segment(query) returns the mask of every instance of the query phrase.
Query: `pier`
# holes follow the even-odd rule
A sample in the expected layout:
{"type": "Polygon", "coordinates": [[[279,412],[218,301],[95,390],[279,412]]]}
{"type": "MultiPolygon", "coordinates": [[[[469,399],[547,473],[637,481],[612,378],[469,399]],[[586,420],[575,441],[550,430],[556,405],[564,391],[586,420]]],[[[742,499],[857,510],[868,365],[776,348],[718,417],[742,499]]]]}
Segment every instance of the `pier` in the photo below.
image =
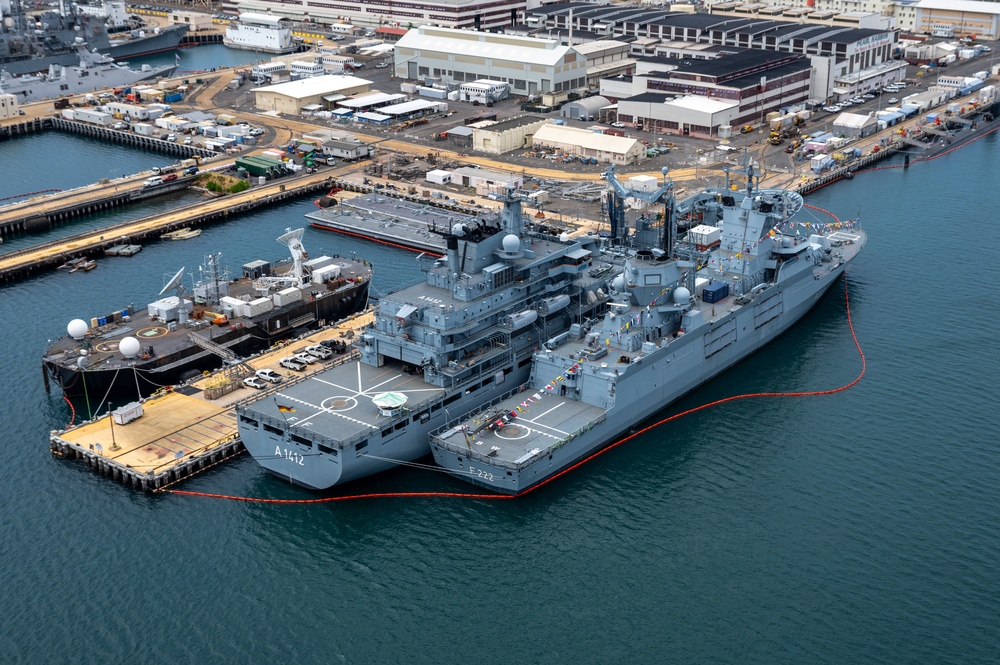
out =
{"type": "Polygon", "coordinates": [[[359,330],[373,321],[373,313],[365,311],[330,327],[317,331],[276,349],[265,351],[245,361],[251,369],[273,369],[285,376],[284,382],[264,390],[248,388],[226,368],[159,395],[141,400],[143,415],[126,424],[115,423],[111,411],[66,430],[55,430],[50,433],[50,451],[60,458],[81,460],[91,469],[133,488],[144,491],[158,491],[215,466],[244,452],[238,436],[235,409],[238,404],[259,399],[273,399],[274,393],[315,373],[354,358],[351,352],[327,361],[320,361],[303,372],[288,372],[278,366],[280,358],[303,351],[305,347],[327,339],[350,338],[359,330]]]}
{"type": "Polygon", "coordinates": [[[242,192],[201,202],[94,231],[88,232],[0,256],[0,283],[7,283],[23,278],[41,270],[54,268],[74,258],[95,256],[102,253],[107,247],[158,238],[164,233],[184,227],[225,220],[253,209],[274,204],[304,195],[327,191],[335,184],[336,169],[274,181],[242,192]]]}

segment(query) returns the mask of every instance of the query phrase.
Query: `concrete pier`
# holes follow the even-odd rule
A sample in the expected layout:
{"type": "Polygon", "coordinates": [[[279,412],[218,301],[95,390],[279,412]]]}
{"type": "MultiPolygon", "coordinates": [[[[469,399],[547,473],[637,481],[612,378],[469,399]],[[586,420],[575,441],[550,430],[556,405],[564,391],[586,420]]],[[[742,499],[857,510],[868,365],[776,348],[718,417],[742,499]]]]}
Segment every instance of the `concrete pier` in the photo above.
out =
{"type": "Polygon", "coordinates": [[[109,413],[64,430],[50,432],[50,451],[60,458],[82,461],[91,469],[135,489],[146,491],[158,491],[213,467],[243,452],[244,448],[238,436],[235,407],[243,402],[264,398],[331,365],[352,360],[351,352],[311,365],[306,372],[289,372],[278,365],[280,359],[326,339],[349,339],[360,329],[372,322],[373,314],[369,310],[339,323],[248,359],[248,364],[254,369],[270,368],[286,376],[284,382],[262,391],[246,387],[222,370],[156,396],[141,400],[144,414],[128,424],[116,424],[109,413]]]}

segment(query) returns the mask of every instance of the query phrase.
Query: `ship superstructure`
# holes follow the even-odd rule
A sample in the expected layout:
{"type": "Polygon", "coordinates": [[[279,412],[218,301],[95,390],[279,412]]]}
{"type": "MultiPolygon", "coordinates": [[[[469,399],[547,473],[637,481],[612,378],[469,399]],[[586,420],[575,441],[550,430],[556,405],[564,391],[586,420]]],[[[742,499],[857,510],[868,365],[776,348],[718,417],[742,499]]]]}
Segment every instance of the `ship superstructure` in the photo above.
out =
{"type": "Polygon", "coordinates": [[[300,240],[305,229],[294,229],[277,239],[290,249],[291,259],[275,263],[259,260],[242,265],[242,275],[234,279],[222,265],[220,254],[208,255],[195,280],[182,267],[164,287],[159,298],[144,309],[129,307],[102,316],[75,320],[68,327],[68,336],[51,343],[43,358],[44,371],[71,397],[102,395],[134,397],[148,395],[163,387],[175,385],[202,373],[239,360],[306,331],[327,325],[363,309],[367,304],[372,269],[367,262],[351,258],[323,256],[310,259],[300,240]],[[129,356],[122,354],[120,344],[130,336],[138,341],[139,354],[129,356]]]}
{"type": "Polygon", "coordinates": [[[423,281],[380,298],[374,324],[362,332],[353,349],[357,359],[280,388],[274,396],[237,407],[239,433],[247,449],[265,469],[296,484],[313,489],[324,489],[405,463],[429,454],[428,434],[449,419],[504,394],[528,379],[534,350],[551,339],[580,328],[604,314],[609,266],[599,261],[599,238],[557,238],[526,228],[519,197],[510,191],[500,194],[505,206],[498,224],[492,220],[457,223],[445,231],[446,257],[422,260],[423,281]]]}
{"type": "MultiPolygon", "coordinates": [[[[431,443],[435,461],[455,476],[500,493],[518,494],[562,471],[780,335],[809,310],[863,248],[867,237],[854,221],[797,222],[792,218],[803,206],[802,196],[786,190],[758,189],[750,166],[745,188],[704,191],[680,203],[668,191],[661,224],[637,223],[628,257],[611,282],[610,302],[602,319],[549,341],[533,355],[529,385],[446,423],[432,434],[431,443]],[[702,221],[674,242],[677,218],[702,221]]],[[[623,189],[610,168],[607,178],[613,190],[623,189]]],[[[615,239],[627,238],[627,228],[613,231],[615,239]]]]}
{"type": "Polygon", "coordinates": [[[70,67],[79,64],[78,45],[85,42],[89,49],[118,60],[175,49],[188,31],[187,26],[173,26],[161,29],[143,30],[138,29],[117,34],[111,39],[104,17],[88,15],[75,4],[64,0],[58,8],[30,14],[24,9],[21,0],[12,0],[8,3],[0,3],[0,70],[5,70],[12,76],[48,72],[52,65],[70,67]]]}
{"type": "Polygon", "coordinates": [[[91,92],[102,88],[127,86],[138,82],[172,74],[177,65],[150,66],[145,64],[137,71],[115,63],[112,58],[89,50],[86,44],[78,44],[76,48],[77,64],[73,66],[50,65],[48,73],[13,76],[6,70],[0,70],[0,93],[17,95],[19,104],[91,92]]]}
{"type": "Polygon", "coordinates": [[[293,52],[297,47],[289,20],[285,17],[247,12],[240,14],[238,21],[227,26],[226,33],[223,42],[227,47],[244,50],[249,50],[275,54],[285,54],[293,52]]]}

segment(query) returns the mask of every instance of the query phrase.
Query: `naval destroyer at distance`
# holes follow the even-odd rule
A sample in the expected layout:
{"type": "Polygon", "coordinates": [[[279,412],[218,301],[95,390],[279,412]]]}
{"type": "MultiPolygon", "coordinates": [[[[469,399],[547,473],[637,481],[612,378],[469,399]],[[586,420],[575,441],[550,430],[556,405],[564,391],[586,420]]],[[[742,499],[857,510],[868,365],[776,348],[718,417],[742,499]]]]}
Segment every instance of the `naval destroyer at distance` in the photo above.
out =
{"type": "MultiPolygon", "coordinates": [[[[757,189],[751,167],[744,190],[703,191],[685,202],[676,202],[672,190],[664,193],[667,225],[636,228],[634,248],[611,282],[610,301],[603,316],[587,320],[551,340],[533,355],[529,385],[436,428],[430,443],[436,463],[457,477],[499,493],[521,494],[613,441],[615,436],[635,425],[779,336],[811,309],[866,244],[866,235],[855,222],[798,223],[791,218],[804,206],[800,195],[786,190],[757,189]],[[677,216],[696,210],[702,221],[675,244],[672,239],[677,216]]],[[[624,199],[624,190],[610,169],[608,179],[618,199],[624,199]]]]}

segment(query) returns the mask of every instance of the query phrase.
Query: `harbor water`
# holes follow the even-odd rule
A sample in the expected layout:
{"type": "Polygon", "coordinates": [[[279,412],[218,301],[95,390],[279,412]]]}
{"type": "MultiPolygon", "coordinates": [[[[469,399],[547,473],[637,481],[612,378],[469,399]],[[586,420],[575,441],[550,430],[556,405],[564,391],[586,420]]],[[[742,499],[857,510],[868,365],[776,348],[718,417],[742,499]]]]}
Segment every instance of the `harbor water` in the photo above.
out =
{"type": "MultiPolygon", "coordinates": [[[[699,412],[637,438],[523,499],[388,498],[317,504],[258,504],[190,496],[141,494],[48,453],[47,434],[72,418],[64,400],[44,393],[39,359],[48,339],[63,333],[68,320],[151,300],[179,266],[193,271],[207,253],[221,251],[228,266],[284,256],[276,236],[303,223],[311,201],[289,204],[213,225],[190,241],[151,243],[136,257],[105,259],[89,274],[46,273],[0,289],[6,326],[0,344],[3,519],[0,523],[0,562],[5,602],[0,617],[0,663],[236,662],[247,663],[875,663],[998,662],[1000,464],[997,460],[995,376],[1000,373],[998,267],[987,255],[998,239],[992,195],[1000,183],[1000,147],[994,135],[932,162],[866,173],[811,194],[806,201],[846,218],[860,214],[870,243],[846,276],[853,323],[868,364],[864,380],[845,392],[824,396],[741,400],[699,412]]],[[[863,368],[848,326],[843,284],[838,282],[811,314],[769,347],[664,411],[669,414],[740,392],[826,390],[854,381],[863,368]]],[[[294,500],[319,497],[270,476],[245,456],[186,482],[184,490],[294,500]]],[[[378,291],[418,279],[415,255],[310,229],[303,240],[310,254],[355,252],[374,261],[378,291]]],[[[468,491],[466,484],[426,469],[401,469],[338,491],[468,491]]],[[[70,176],[49,160],[24,160],[32,188],[65,187],[70,176]]],[[[86,150],[95,177],[117,172],[118,160],[69,140],[64,150],[86,150]]],[[[0,143],[0,160],[34,140],[0,143]]]]}

